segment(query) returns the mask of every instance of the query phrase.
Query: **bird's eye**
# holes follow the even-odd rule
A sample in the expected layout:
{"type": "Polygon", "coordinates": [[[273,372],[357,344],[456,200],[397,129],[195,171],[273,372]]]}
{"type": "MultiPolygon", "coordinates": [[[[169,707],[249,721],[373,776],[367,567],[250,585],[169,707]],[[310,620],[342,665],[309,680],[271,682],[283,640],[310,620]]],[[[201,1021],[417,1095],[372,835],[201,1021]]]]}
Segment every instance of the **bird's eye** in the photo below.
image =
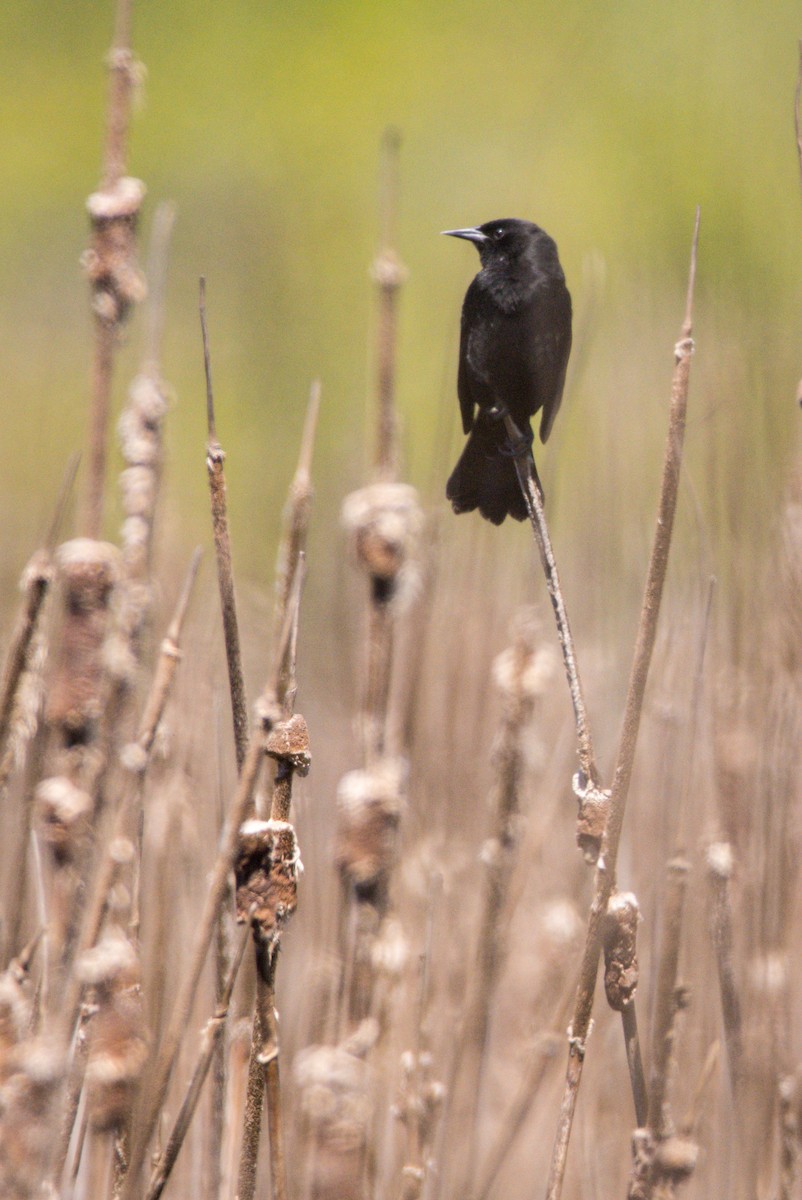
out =
{"type": "Polygon", "coordinates": [[[495,228],[493,234],[495,241],[500,241],[504,237],[505,231],[502,225],[495,228]]]}

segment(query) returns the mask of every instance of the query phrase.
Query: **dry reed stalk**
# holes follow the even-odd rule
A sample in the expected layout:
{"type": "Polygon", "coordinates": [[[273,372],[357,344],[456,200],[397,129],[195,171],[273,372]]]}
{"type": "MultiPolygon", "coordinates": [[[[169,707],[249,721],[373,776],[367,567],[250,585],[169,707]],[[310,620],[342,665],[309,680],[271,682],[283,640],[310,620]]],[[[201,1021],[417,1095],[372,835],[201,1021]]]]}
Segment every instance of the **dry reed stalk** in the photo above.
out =
{"type": "MultiPolygon", "coordinates": [[[[277,652],[290,600],[299,560],[305,552],[314,491],[311,480],[311,467],[320,406],[321,386],[319,381],[314,381],[310,390],[297,467],[289,489],[284,515],[284,531],[279,551],[276,568],[274,628],[275,638],[274,652],[277,652]]],[[[291,642],[280,665],[278,689],[281,698],[289,694],[289,660],[292,654],[291,642]]]]}
{"type": "MultiPolygon", "coordinates": [[[[397,130],[388,127],[383,134],[381,145],[379,212],[381,225],[379,249],[370,270],[376,286],[377,315],[376,376],[377,417],[375,448],[375,480],[393,487],[398,483],[399,468],[398,425],[395,404],[398,293],[408,275],[395,250],[398,205],[400,136],[397,130]]],[[[361,526],[362,552],[371,582],[368,616],[368,636],[363,729],[363,758],[366,765],[386,753],[387,720],[393,657],[395,622],[390,601],[396,589],[398,569],[392,537],[386,536],[381,500],[377,492],[370,527],[361,526]]],[[[391,499],[391,493],[386,493],[383,500],[391,499]]]]}
{"type": "MultiPolygon", "coordinates": [[[[302,715],[296,714],[276,722],[267,739],[265,752],[277,762],[270,819],[266,822],[252,820],[242,826],[236,866],[238,920],[250,922],[255,943],[257,986],[238,1190],[239,1200],[250,1200],[255,1188],[261,1121],[262,1096],[266,1094],[271,1163],[271,1193],[275,1200],[284,1200],[286,1194],[280,1077],[279,1038],[275,997],[275,979],[281,935],[296,907],[300,856],[295,831],[289,820],[293,775],[308,773],[310,763],[308,731],[302,715]],[[262,1086],[255,1085],[257,1073],[262,1086]]],[[[294,596],[294,610],[297,619],[300,585],[294,596]]],[[[294,676],[294,662],[290,666],[290,681],[294,676]]],[[[304,559],[299,560],[300,576],[304,559]]]]}
{"type": "Polygon", "coordinates": [[[51,523],[42,548],[34,553],[23,571],[20,581],[20,588],[23,598],[10,640],[0,679],[0,798],[4,792],[17,755],[15,726],[21,726],[18,737],[27,741],[38,726],[38,720],[32,720],[32,712],[20,710],[20,692],[24,677],[29,670],[42,611],[54,577],[52,556],[65,508],[73,486],[79,463],[79,455],[75,454],[69,460],[59,492],[51,523]]]}
{"type": "MultiPolygon", "coordinates": [[[[228,877],[238,849],[241,827],[253,802],[253,792],[264,754],[267,738],[280,716],[275,693],[276,681],[274,676],[267,684],[255,708],[254,736],[250,741],[236,791],[232,799],[221,835],[216,859],[210,877],[209,887],[199,919],[189,957],[189,966],[178,989],[173,1011],[149,1077],[149,1086],[140,1096],[133,1124],[130,1163],[121,1195],[124,1200],[133,1200],[149,1143],[155,1129],[192,1006],[205,959],[228,887],[228,877]]],[[[289,638],[291,630],[286,628],[285,637],[289,638]]]]}
{"type": "Polygon", "coordinates": [[[561,1194],[568,1147],[591,1019],[601,946],[601,932],[609,900],[615,889],[617,857],[626,807],[647,678],[653,650],[669,552],[678,491],[690,371],[690,359],[693,352],[692,317],[700,216],[697,208],[685,311],[680,340],[676,345],[668,433],[656,527],[624,713],[607,820],[596,877],[570,1033],[567,1073],[546,1190],[547,1200],[558,1200],[561,1194]]]}
{"type": "Polygon", "coordinates": [[[23,599],[10,640],[0,684],[0,805],[5,805],[10,781],[14,772],[24,770],[23,797],[15,833],[16,844],[10,859],[19,866],[10,878],[4,905],[2,961],[6,961],[18,946],[28,875],[28,844],[31,830],[32,798],[36,784],[42,778],[47,735],[42,721],[44,696],[43,676],[47,657],[47,647],[42,619],[55,574],[53,551],[78,468],[79,457],[76,453],[69,461],[59,492],[52,519],[42,547],[29,560],[20,581],[23,599]]]}
{"type": "Polygon", "coordinates": [[[647,1123],[657,1140],[663,1140],[674,1132],[674,1124],[670,1111],[668,1092],[675,1035],[675,1020],[679,1005],[677,979],[684,907],[690,866],[687,861],[678,857],[667,863],[666,894],[663,917],[663,929],[656,981],[649,1086],[647,1123]]]}
{"type": "Polygon", "coordinates": [[[583,789],[590,785],[598,791],[599,779],[570,627],[564,601],[556,562],[544,511],[542,497],[535,480],[534,465],[528,443],[507,411],[504,412],[504,423],[515,452],[513,459],[537,545],[546,580],[549,595],[555,615],[559,639],[569,686],[576,727],[578,754],[582,776],[578,786],[583,789]]]}
{"type": "Polygon", "coordinates": [[[554,1062],[562,1042],[561,1028],[568,1016],[570,1005],[565,1002],[558,1022],[552,1022],[552,1031],[544,1033],[537,1039],[529,1054],[525,1075],[519,1088],[505,1115],[500,1135],[485,1158],[482,1172],[470,1193],[471,1200],[487,1200],[492,1193],[500,1173],[507,1161],[510,1150],[521,1132],[550,1065],[554,1062]]]}
{"type": "MultiPolygon", "coordinates": [[[[157,729],[164,711],[181,655],[181,634],[200,559],[200,550],[196,550],[183,584],[172,619],[162,642],[161,651],[142,716],[137,739],[123,754],[129,774],[102,857],[93,877],[86,878],[84,884],[89,896],[84,909],[82,927],[77,939],[76,958],[80,963],[97,943],[108,906],[114,882],[123,870],[130,867],[134,854],[135,828],[141,808],[142,788],[157,729]]],[[[80,1028],[81,1016],[78,1011],[85,983],[73,970],[68,976],[64,993],[60,998],[62,1018],[62,1040],[74,1040],[77,1021],[80,1028]]],[[[75,1070],[68,1086],[62,1137],[56,1159],[56,1179],[61,1173],[68,1151],[83,1081],[81,1070],[75,1070]]]]}
{"type": "Polygon", "coordinates": [[[493,665],[494,681],[503,698],[502,714],[493,754],[495,777],[490,803],[494,829],[482,849],[481,858],[484,868],[482,909],[478,922],[475,968],[470,977],[465,1017],[459,1040],[460,1050],[454,1055],[454,1074],[449,1089],[449,1127],[469,1131],[466,1154],[459,1156],[457,1194],[468,1194],[469,1182],[475,1179],[479,1120],[492,1005],[497,982],[506,957],[506,916],[511,882],[518,856],[521,781],[524,769],[524,738],[539,699],[546,691],[553,674],[552,653],[546,648],[538,648],[540,630],[534,614],[526,611],[517,617],[510,646],[497,657],[493,665]]]}
{"type": "Polygon", "coordinates": [[[225,453],[217,438],[215,421],[210,352],[206,316],[205,278],[201,278],[199,288],[199,307],[205,371],[208,438],[206,452],[206,463],[210,490],[212,521],[223,624],[237,766],[238,771],[242,770],[248,743],[248,726],[247,703],[242,667],[227,510],[226,487],[224,469],[225,453]]]}
{"type": "Polygon", "coordinates": [[[802,1142],[800,1120],[802,1113],[802,1096],[800,1092],[800,1074],[781,1077],[778,1084],[778,1114],[780,1134],[780,1161],[779,1200],[793,1200],[798,1171],[798,1164],[802,1142]]]}
{"type": "Polygon", "coordinates": [[[304,560],[301,550],[296,568],[296,579],[286,615],[285,626],[290,632],[276,667],[276,676],[284,678],[286,688],[281,720],[276,723],[265,743],[266,753],[277,761],[269,822],[250,822],[242,828],[237,868],[237,905],[240,920],[249,920],[253,929],[256,961],[256,997],[238,1186],[238,1200],[251,1200],[255,1190],[263,1098],[266,1094],[271,1168],[271,1194],[275,1200],[286,1200],[286,1185],[283,1140],[278,1024],[275,1001],[275,977],[282,930],[295,909],[300,857],[294,829],[289,820],[294,773],[307,774],[310,764],[308,731],[302,715],[290,713],[295,690],[295,656],[285,657],[295,642],[293,631],[298,619],[304,560]],[[254,896],[258,902],[257,912],[252,911],[254,896]]]}
{"type": "MultiPolygon", "coordinates": [[[[289,489],[284,516],[284,530],[277,560],[276,578],[275,643],[276,698],[286,724],[292,717],[295,695],[295,665],[299,608],[312,499],[311,466],[320,402],[320,386],[315,382],[311,389],[297,467],[289,489]]],[[[279,1079],[278,1032],[275,1020],[274,990],[278,943],[269,954],[257,940],[255,951],[257,992],[254,1011],[238,1183],[238,1200],[250,1200],[255,1190],[262,1107],[266,1087],[268,1092],[268,1117],[271,1148],[271,1179],[279,1197],[285,1190],[279,1079]],[[265,1052],[266,1038],[276,1049],[265,1052]]],[[[271,808],[271,821],[288,822],[294,769],[291,757],[277,762],[271,808]]]]}
{"type": "Polygon", "coordinates": [[[426,919],[420,965],[413,1048],[403,1053],[401,1059],[402,1080],[398,1097],[392,1109],[394,1117],[402,1123],[406,1134],[405,1158],[399,1186],[399,1200],[419,1200],[429,1177],[434,1154],[434,1145],[446,1095],[445,1087],[434,1075],[434,1064],[425,1027],[430,1004],[430,976],[432,959],[435,906],[442,888],[442,875],[436,870],[430,874],[427,901],[426,919]]]}
{"type": "MultiPolygon", "coordinates": [[[[141,810],[142,790],[155,739],[182,655],[181,638],[192,591],[199,567],[202,550],[196,548],[183,583],[172,618],[163,639],[150,688],[140,719],[137,737],[124,751],[123,763],[128,773],[128,781],[116,813],[113,833],[107,844],[94,884],[91,889],[80,942],[83,953],[95,944],[101,928],[113,881],[121,866],[130,861],[136,838],[135,826],[141,810]]],[[[78,999],[76,995],[72,1004],[65,1005],[65,1012],[72,1012],[78,999]]]]}
{"type": "MultiPolygon", "coordinates": [[[[223,1035],[216,1039],[211,1065],[212,1079],[206,1131],[204,1139],[204,1193],[207,1200],[217,1200],[224,1193],[224,1158],[225,1124],[229,1099],[229,1080],[228,1061],[231,1025],[227,1020],[223,1035]]],[[[234,955],[233,940],[229,930],[229,914],[233,908],[233,893],[231,899],[222,905],[216,929],[214,970],[215,980],[214,994],[218,1005],[223,995],[234,955]]],[[[222,826],[224,789],[223,774],[222,733],[219,717],[220,697],[215,697],[215,708],[216,814],[217,826],[222,826]]]]}
{"type": "Polygon", "coordinates": [[[29,740],[38,727],[38,699],[24,697],[23,681],[30,668],[35,656],[36,637],[46,598],[52,583],[54,571],[50,553],[44,549],[35,553],[27,564],[20,581],[23,599],[13,632],[0,683],[0,799],[4,800],[9,780],[22,746],[29,740]]]}
{"type": "Polygon", "coordinates": [[[275,994],[275,979],[278,960],[278,945],[261,948],[262,952],[257,967],[257,1003],[259,1010],[260,1043],[256,1052],[264,1074],[270,1151],[271,1195],[274,1200],[286,1200],[287,1188],[280,1075],[279,1036],[275,994]]]}
{"type": "Polygon", "coordinates": [[[168,251],[175,215],[172,205],[161,203],[154,216],[147,271],[149,294],[146,310],[146,338],[141,366],[129,389],[128,400],[118,423],[118,435],[125,466],[119,480],[124,518],[121,531],[123,572],[126,583],[127,624],[130,628],[129,636],[136,647],[146,621],[151,599],[150,577],[152,564],[154,524],[163,464],[163,423],[168,404],[168,388],[161,374],[160,353],[164,322],[168,251]]]}
{"type": "Polygon", "coordinates": [[[707,848],[706,857],[708,879],[712,895],[710,914],[710,930],[716,959],[731,1091],[736,1119],[740,1127],[743,1118],[742,1105],[742,1090],[744,1078],[744,1064],[741,1010],[734,960],[733,922],[730,883],[734,867],[732,848],[729,843],[714,843],[707,848]]]}
{"type": "Polygon", "coordinates": [[[165,1146],[154,1166],[144,1200],[158,1200],[163,1191],[179,1153],[195,1111],[210,1064],[225,1031],[232,993],[247,944],[249,932],[246,928],[243,934],[212,1016],[201,1031],[197,1058],[191,1079],[165,1146]]]}
{"type": "Polygon", "coordinates": [[[253,802],[253,792],[264,754],[264,740],[279,716],[273,690],[269,684],[255,707],[254,735],[250,740],[237,787],[227,813],[202,910],[199,917],[183,978],[177,989],[175,1002],[158,1054],[148,1075],[149,1085],[140,1096],[133,1125],[129,1168],[121,1194],[123,1200],[133,1200],[138,1193],[140,1172],[163,1105],[170,1078],[190,1014],[205,958],[216,927],[220,908],[227,891],[228,878],[239,844],[240,828],[253,802]]]}
{"type": "Polygon", "coordinates": [[[87,204],[93,232],[91,243],[84,257],[84,266],[90,282],[95,331],[86,490],[82,526],[85,536],[96,540],[102,532],[108,425],[115,349],[119,333],[132,305],[144,296],[144,284],[135,260],[135,236],[137,220],[145,190],[141,181],[124,176],[131,101],[139,70],[131,51],[131,24],[133,0],[119,0],[113,44],[108,58],[109,78],[106,133],[102,177],[99,190],[89,197],[87,204]]]}
{"type": "Polygon", "coordinates": [[[617,893],[611,897],[608,904],[603,935],[605,970],[605,990],[608,1003],[613,1010],[621,1013],[627,1060],[638,1128],[643,1126],[647,1119],[648,1103],[642,1062],[634,997],[639,981],[639,967],[637,955],[637,931],[640,918],[640,911],[637,899],[633,893],[617,893]]]}
{"type": "Polygon", "coordinates": [[[647,1121],[645,1127],[637,1129],[633,1138],[633,1167],[627,1200],[648,1200],[673,1197],[677,1186],[689,1178],[696,1166],[698,1147],[690,1138],[677,1135],[669,1104],[669,1081],[673,1065],[677,1015],[687,1004],[686,990],[676,983],[689,864],[683,858],[674,858],[667,864],[667,884],[663,923],[663,932],[657,974],[650,1072],[647,1121]]]}
{"type": "Polygon", "coordinates": [[[381,143],[380,189],[381,193],[379,206],[381,222],[380,249],[373,263],[371,273],[377,287],[378,298],[377,371],[376,390],[378,402],[378,433],[375,451],[376,474],[379,479],[396,480],[398,476],[398,446],[395,396],[398,292],[408,275],[396,252],[399,179],[399,158],[401,139],[399,130],[389,127],[384,132],[381,143]]]}
{"type": "Polygon", "coordinates": [[[342,519],[349,533],[353,554],[368,580],[364,667],[359,733],[361,769],[345,776],[338,791],[338,846],[336,855],[344,887],[340,937],[348,987],[342,989],[341,1025],[356,1025],[371,1009],[376,970],[373,951],[389,904],[388,883],[395,854],[405,772],[402,747],[391,742],[394,732],[401,732],[401,722],[390,712],[398,617],[417,582],[417,547],[423,520],[415,489],[398,481],[399,463],[395,394],[397,294],[407,274],[394,249],[398,182],[399,135],[388,129],[382,141],[380,216],[380,246],[371,271],[377,286],[377,413],[374,482],[345,498],[342,519]],[[343,802],[346,794],[356,803],[343,802]]]}

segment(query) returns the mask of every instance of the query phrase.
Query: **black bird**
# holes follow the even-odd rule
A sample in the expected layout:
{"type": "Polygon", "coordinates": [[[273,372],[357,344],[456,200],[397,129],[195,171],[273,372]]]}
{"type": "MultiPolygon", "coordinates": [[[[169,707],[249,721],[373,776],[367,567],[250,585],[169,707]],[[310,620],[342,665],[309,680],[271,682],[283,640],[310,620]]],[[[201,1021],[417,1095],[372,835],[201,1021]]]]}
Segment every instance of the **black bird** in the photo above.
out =
{"type": "Polygon", "coordinates": [[[571,343],[571,302],[554,240],[537,225],[523,220],[501,219],[473,228],[445,231],[447,235],[474,241],[483,266],[468,288],[462,308],[458,392],[464,432],[470,435],[445,491],[456,513],[478,509],[487,520],[500,525],[507,515],[522,521],[528,516],[515,468],[513,453],[502,419],[506,410],[531,444],[533,436],[529,420],[541,409],[540,440],[546,442],[561,402],[571,343]]]}

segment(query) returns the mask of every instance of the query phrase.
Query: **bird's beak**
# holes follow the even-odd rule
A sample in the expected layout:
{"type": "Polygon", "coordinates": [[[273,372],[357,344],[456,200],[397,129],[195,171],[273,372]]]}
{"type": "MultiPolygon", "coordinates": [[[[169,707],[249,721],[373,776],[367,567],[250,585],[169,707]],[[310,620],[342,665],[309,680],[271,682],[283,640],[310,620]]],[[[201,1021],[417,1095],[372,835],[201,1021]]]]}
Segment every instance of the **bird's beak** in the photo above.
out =
{"type": "Polygon", "coordinates": [[[478,228],[465,228],[447,231],[442,231],[442,235],[447,236],[452,236],[465,239],[480,244],[488,239],[488,236],[478,228]]]}

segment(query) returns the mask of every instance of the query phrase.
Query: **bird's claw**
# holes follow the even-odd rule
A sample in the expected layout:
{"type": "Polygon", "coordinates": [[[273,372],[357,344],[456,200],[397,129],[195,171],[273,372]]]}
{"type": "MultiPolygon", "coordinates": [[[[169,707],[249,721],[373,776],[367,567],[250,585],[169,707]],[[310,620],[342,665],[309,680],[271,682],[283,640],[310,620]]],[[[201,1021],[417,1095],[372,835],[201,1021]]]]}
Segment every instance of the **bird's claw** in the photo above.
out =
{"type": "Polygon", "coordinates": [[[500,453],[505,456],[515,458],[525,456],[529,454],[534,440],[534,434],[530,427],[526,431],[521,433],[519,437],[515,438],[507,438],[500,447],[500,453]]]}

